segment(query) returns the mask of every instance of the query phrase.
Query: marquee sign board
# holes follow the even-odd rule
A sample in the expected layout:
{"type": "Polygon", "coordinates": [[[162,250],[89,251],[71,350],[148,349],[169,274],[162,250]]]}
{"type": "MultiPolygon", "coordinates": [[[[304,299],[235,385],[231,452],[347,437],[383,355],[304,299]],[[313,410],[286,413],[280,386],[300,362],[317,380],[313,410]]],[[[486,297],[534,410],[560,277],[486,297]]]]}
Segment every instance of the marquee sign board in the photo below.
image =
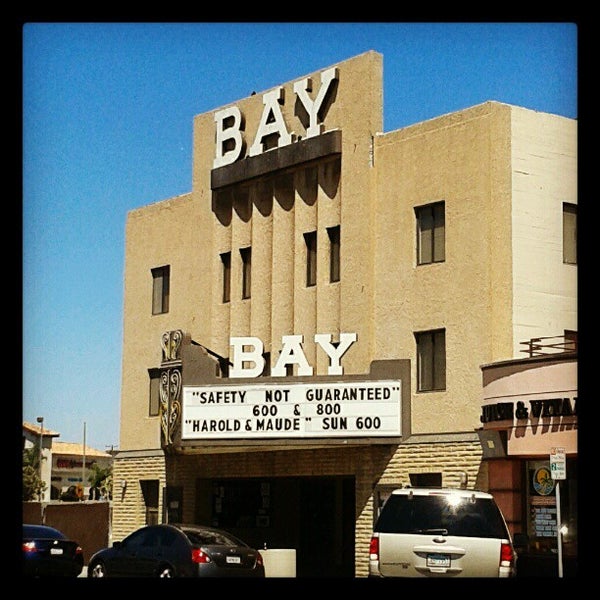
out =
{"type": "Polygon", "coordinates": [[[251,385],[200,386],[184,386],[182,412],[182,440],[285,438],[386,437],[401,437],[401,380],[381,380],[377,381],[358,381],[342,383],[306,383],[251,385]]]}

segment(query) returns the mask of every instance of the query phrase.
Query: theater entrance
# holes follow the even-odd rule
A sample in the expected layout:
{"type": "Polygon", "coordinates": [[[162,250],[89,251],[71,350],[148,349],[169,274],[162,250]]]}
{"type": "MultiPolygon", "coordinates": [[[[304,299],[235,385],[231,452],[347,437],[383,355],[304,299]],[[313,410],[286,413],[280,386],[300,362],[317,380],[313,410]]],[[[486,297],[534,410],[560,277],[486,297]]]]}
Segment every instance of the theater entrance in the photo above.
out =
{"type": "Polygon", "coordinates": [[[355,481],[353,476],[335,476],[331,477],[288,477],[229,479],[198,479],[196,489],[196,522],[205,523],[231,531],[255,547],[273,549],[296,549],[296,577],[354,577],[355,497],[355,481]]]}

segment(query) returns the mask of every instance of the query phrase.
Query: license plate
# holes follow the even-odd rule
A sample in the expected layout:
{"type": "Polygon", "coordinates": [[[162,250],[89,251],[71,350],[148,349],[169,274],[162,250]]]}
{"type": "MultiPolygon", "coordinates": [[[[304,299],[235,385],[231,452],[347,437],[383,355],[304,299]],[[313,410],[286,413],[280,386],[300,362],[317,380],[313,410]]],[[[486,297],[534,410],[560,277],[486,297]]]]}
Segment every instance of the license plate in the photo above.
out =
{"type": "Polygon", "coordinates": [[[450,567],[450,556],[446,554],[428,554],[426,558],[426,563],[428,567],[450,567]]]}
{"type": "Polygon", "coordinates": [[[50,550],[50,554],[53,555],[62,555],[63,553],[63,549],[61,548],[51,548],[50,550]]]}
{"type": "Polygon", "coordinates": [[[241,558],[238,556],[227,556],[226,558],[226,562],[230,564],[240,564],[241,562],[241,558]]]}

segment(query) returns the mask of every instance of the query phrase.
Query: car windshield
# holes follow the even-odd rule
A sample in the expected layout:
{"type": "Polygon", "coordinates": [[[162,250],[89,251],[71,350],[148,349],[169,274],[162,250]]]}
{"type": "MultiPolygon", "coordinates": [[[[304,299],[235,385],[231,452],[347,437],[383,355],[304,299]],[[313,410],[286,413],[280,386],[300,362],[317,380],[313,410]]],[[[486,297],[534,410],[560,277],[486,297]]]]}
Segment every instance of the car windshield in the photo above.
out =
{"type": "Polygon", "coordinates": [[[473,500],[462,496],[458,502],[449,501],[449,495],[390,495],[378,520],[375,530],[382,533],[433,534],[467,537],[506,538],[507,532],[498,507],[492,499],[480,498],[473,500]]]}

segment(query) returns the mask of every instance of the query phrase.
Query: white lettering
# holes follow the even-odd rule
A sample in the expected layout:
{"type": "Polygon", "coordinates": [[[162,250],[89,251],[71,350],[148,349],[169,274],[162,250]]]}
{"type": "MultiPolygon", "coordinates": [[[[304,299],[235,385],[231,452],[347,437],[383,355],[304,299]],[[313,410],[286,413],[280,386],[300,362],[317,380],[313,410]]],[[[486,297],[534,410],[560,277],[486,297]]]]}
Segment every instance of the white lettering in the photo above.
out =
{"type": "Polygon", "coordinates": [[[243,149],[243,142],[241,132],[243,128],[243,118],[241,112],[237,106],[232,106],[225,109],[215,112],[214,119],[216,123],[216,156],[213,162],[213,168],[219,167],[233,163],[240,157],[243,149]],[[233,140],[233,146],[230,150],[225,150],[227,140],[233,140]],[[225,120],[233,118],[233,124],[225,129],[225,120]]]}
{"type": "Polygon", "coordinates": [[[287,336],[282,336],[282,349],[280,355],[276,364],[272,371],[272,376],[286,376],[286,364],[298,364],[297,376],[311,376],[313,373],[313,368],[310,366],[302,349],[303,335],[289,335],[287,336]]]}
{"type": "Polygon", "coordinates": [[[309,125],[306,131],[306,138],[314,137],[323,133],[324,125],[319,122],[318,113],[321,108],[327,93],[332,82],[338,78],[338,72],[337,68],[331,68],[321,72],[321,86],[314,102],[310,97],[307,92],[312,91],[312,81],[309,77],[299,81],[294,84],[294,90],[308,114],[309,118],[309,125]]]}
{"type": "Polygon", "coordinates": [[[249,155],[254,156],[263,153],[263,140],[267,135],[278,134],[278,138],[277,147],[291,144],[291,135],[288,131],[280,107],[280,101],[283,105],[284,89],[280,87],[263,95],[263,99],[264,107],[260,123],[253,143],[249,150],[249,155]]]}
{"type": "Polygon", "coordinates": [[[233,348],[233,364],[229,371],[229,376],[233,378],[250,377],[257,377],[263,372],[265,361],[264,357],[262,356],[264,347],[262,342],[259,338],[253,337],[231,337],[230,344],[233,348]],[[254,367],[245,367],[244,364],[248,362],[254,363],[254,367]]]}
{"type": "MultiPolygon", "coordinates": [[[[230,337],[230,345],[233,349],[232,354],[232,365],[229,371],[230,378],[250,378],[260,376],[263,372],[265,364],[264,354],[264,346],[261,340],[255,337],[230,337]]],[[[302,347],[303,335],[288,335],[282,337],[282,349],[275,365],[270,373],[274,377],[286,377],[286,365],[298,365],[297,376],[312,376],[313,369],[308,362],[302,347]]],[[[357,333],[340,333],[337,347],[331,342],[332,334],[315,334],[314,339],[315,343],[320,346],[329,358],[328,375],[343,375],[341,360],[352,344],[357,341],[357,333]]],[[[240,401],[244,402],[243,394],[240,394],[240,401]]],[[[236,402],[235,397],[231,401],[236,402]]]]}
{"type": "Polygon", "coordinates": [[[349,348],[357,339],[357,333],[340,333],[340,341],[337,349],[331,342],[332,334],[315,334],[314,341],[322,347],[331,360],[328,369],[328,375],[343,375],[343,369],[341,366],[340,361],[342,357],[349,348]]]}
{"type": "MultiPolygon", "coordinates": [[[[244,155],[246,145],[243,134],[245,127],[244,117],[238,107],[234,105],[215,112],[214,117],[216,125],[216,148],[213,169],[234,163],[244,155]]],[[[248,156],[255,156],[265,152],[264,141],[267,136],[278,135],[277,147],[281,147],[292,143],[293,135],[288,129],[281,108],[285,103],[284,90],[281,86],[264,94],[262,99],[264,107],[254,140],[248,151],[248,156]]],[[[319,115],[324,106],[325,99],[334,81],[338,80],[339,76],[337,67],[333,67],[320,73],[321,84],[314,101],[310,95],[313,87],[312,78],[305,78],[294,83],[293,88],[298,99],[308,114],[308,122],[305,135],[306,139],[317,136],[324,132],[323,114],[319,115]]]]}

